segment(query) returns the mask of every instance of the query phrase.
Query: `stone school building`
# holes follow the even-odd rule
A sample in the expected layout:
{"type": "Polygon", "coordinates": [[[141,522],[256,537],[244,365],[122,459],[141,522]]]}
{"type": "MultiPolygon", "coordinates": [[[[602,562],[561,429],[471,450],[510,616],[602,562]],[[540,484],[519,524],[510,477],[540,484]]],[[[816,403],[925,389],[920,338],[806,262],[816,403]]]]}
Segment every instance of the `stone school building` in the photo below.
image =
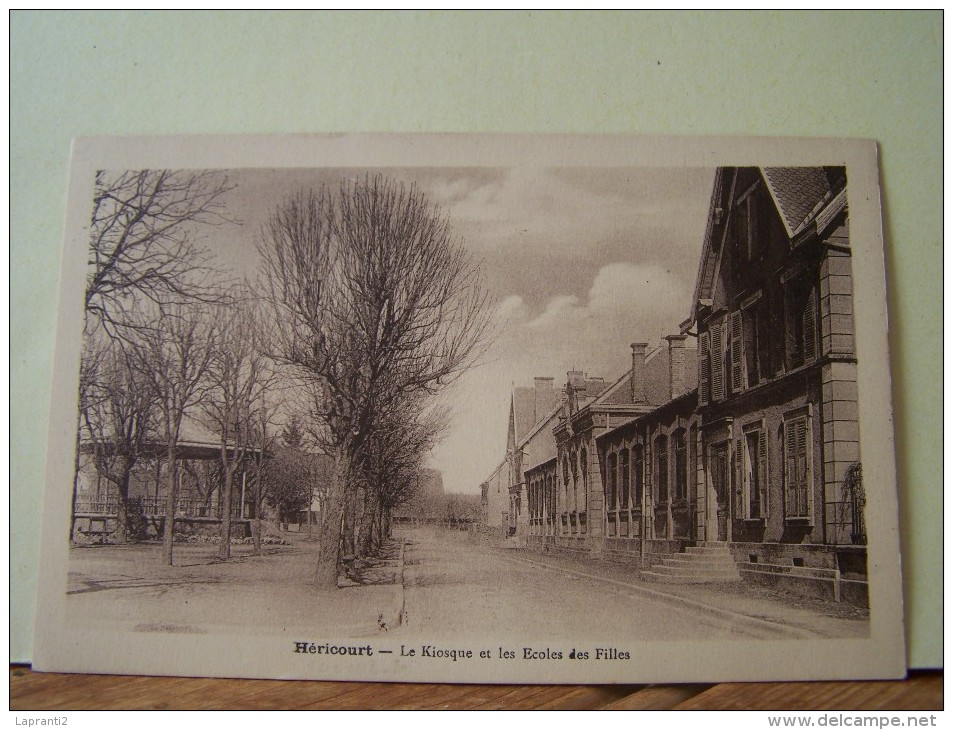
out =
{"type": "Polygon", "coordinates": [[[536,389],[514,389],[508,445],[502,464],[483,483],[486,524],[529,550],[562,550],[627,562],[646,580],[681,583],[748,580],[834,600],[867,601],[864,494],[859,450],[853,299],[845,168],[719,168],[716,173],[693,299],[685,304],[689,316],[660,346],[632,345],[632,368],[612,383],[577,372],[568,373],[564,388],[537,377],[536,389]],[[545,392],[532,424],[522,390],[545,392]]]}

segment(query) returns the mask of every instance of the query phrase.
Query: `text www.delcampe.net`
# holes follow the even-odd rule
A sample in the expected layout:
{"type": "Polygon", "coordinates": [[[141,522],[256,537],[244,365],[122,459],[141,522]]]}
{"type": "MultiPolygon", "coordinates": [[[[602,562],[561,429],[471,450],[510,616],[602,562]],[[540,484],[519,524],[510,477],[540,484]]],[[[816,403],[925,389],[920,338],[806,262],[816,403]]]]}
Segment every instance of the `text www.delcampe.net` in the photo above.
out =
{"type": "Polygon", "coordinates": [[[795,715],[771,716],[767,717],[769,727],[793,727],[876,728],[880,729],[891,727],[936,727],[936,715],[911,715],[906,717],[878,715],[867,715],[839,713],[816,716],[808,715],[795,715]]]}

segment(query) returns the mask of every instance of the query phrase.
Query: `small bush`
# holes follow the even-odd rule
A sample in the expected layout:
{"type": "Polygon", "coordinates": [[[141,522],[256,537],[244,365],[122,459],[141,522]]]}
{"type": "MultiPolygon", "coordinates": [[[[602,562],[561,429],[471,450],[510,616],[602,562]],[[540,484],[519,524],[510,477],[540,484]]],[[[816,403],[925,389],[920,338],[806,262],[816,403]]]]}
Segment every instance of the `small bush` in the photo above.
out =
{"type": "Polygon", "coordinates": [[[148,522],[145,516],[143,502],[140,497],[132,497],[127,501],[126,520],[126,537],[128,541],[139,542],[146,540],[148,537],[148,522]]]}

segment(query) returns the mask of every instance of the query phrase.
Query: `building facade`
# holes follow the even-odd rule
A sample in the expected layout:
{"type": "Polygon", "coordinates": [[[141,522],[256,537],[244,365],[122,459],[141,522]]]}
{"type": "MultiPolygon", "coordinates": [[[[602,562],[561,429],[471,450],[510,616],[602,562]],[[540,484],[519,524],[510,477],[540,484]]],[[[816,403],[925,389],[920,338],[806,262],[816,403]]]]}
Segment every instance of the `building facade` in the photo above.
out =
{"type": "Polygon", "coordinates": [[[606,516],[605,549],[606,557],[636,562],[641,566],[649,566],[663,556],[678,552],[687,545],[697,543],[699,531],[697,453],[699,419],[696,411],[697,391],[693,389],[672,399],[667,403],[600,435],[596,440],[605,491],[606,516]]]}
{"type": "Polygon", "coordinates": [[[587,377],[579,371],[568,372],[562,413],[553,431],[556,447],[555,532],[543,541],[562,549],[598,554],[618,546],[606,540],[634,534],[631,495],[626,491],[625,508],[620,509],[618,488],[610,494],[607,490],[614,482],[609,483],[597,442],[602,435],[639,416],[647,414],[693,386],[696,371],[694,350],[686,347],[685,335],[672,335],[662,345],[648,352],[647,343],[632,343],[631,369],[613,383],[587,377]]]}
{"type": "Polygon", "coordinates": [[[717,555],[731,566],[714,572],[823,596],[866,603],[866,536],[859,442],[857,383],[846,171],[843,167],[725,168],[716,171],[703,248],[689,318],[655,350],[633,343],[631,370],[611,384],[578,371],[569,371],[559,408],[520,438],[515,395],[511,404],[510,439],[505,469],[510,487],[508,513],[513,535],[525,521],[529,547],[573,551],[633,562],[648,580],[689,579],[689,568],[673,567],[672,555],[693,550],[673,565],[684,566],[693,554],[717,555]]]}
{"type": "Polygon", "coordinates": [[[866,542],[860,462],[851,265],[845,169],[818,168],[722,168],[717,171],[697,284],[686,331],[694,328],[699,340],[698,443],[700,483],[697,500],[699,541],[727,543],[745,577],[831,593],[866,593],[866,542]]]}

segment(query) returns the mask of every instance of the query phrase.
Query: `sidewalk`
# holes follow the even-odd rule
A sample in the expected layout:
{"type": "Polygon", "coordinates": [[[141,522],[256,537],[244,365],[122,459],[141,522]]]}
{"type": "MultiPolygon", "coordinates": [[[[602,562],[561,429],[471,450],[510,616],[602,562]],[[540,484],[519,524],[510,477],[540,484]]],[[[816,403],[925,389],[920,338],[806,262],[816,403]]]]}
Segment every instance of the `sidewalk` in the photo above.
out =
{"type": "Polygon", "coordinates": [[[610,583],[622,589],[671,603],[684,609],[718,615],[728,622],[740,622],[753,629],[776,635],[779,631],[794,638],[863,638],[869,635],[868,612],[848,604],[777,593],[749,583],[702,584],[676,585],[644,582],[639,578],[636,566],[553,552],[546,553],[526,550],[516,550],[482,544],[480,548],[499,552],[505,557],[539,565],[572,578],[588,578],[610,583]]]}

